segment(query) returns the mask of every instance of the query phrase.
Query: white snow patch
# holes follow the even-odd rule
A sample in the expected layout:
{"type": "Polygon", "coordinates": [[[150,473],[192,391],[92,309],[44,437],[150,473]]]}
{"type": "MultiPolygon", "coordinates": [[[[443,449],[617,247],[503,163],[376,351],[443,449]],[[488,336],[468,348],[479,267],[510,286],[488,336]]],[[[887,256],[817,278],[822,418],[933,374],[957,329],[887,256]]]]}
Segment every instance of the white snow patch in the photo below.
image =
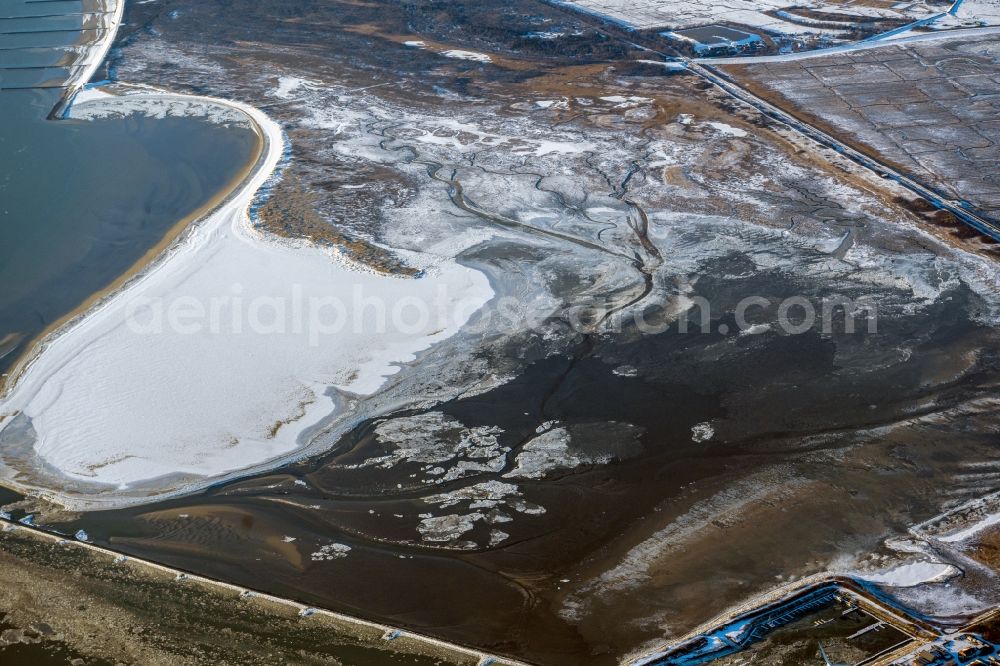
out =
{"type": "Polygon", "coordinates": [[[454,540],[473,529],[476,522],[484,518],[484,514],[478,512],[467,515],[461,515],[455,514],[423,519],[417,528],[421,535],[423,540],[431,542],[449,542],[454,540]]]}
{"type": "Polygon", "coordinates": [[[925,583],[941,582],[953,578],[962,572],[953,565],[939,562],[919,561],[904,564],[888,570],[874,573],[858,573],[858,577],[869,582],[896,587],[911,587],[925,583]]]}
{"type": "Polygon", "coordinates": [[[709,126],[718,132],[727,136],[736,137],[744,137],[748,136],[747,132],[744,130],[725,123],[713,121],[710,121],[704,124],[709,126]]]}
{"type": "Polygon", "coordinates": [[[333,543],[322,546],[318,551],[311,553],[311,559],[314,561],[327,561],[344,558],[352,549],[350,546],[339,543],[333,543]]]}
{"type": "Polygon", "coordinates": [[[140,115],[155,119],[162,119],[170,117],[192,117],[203,118],[219,125],[246,127],[250,125],[247,116],[239,108],[208,99],[178,95],[155,95],[143,94],[119,96],[90,94],[81,98],[79,95],[70,109],[69,117],[80,120],[90,120],[114,118],[120,119],[135,115],[140,115]]]}
{"type": "Polygon", "coordinates": [[[504,503],[507,498],[520,495],[517,485],[498,481],[488,481],[445,493],[438,494],[426,497],[424,501],[429,504],[436,504],[443,508],[450,507],[464,501],[470,501],[469,509],[483,509],[494,508],[504,503]]]}
{"type": "Polygon", "coordinates": [[[115,96],[97,87],[91,87],[89,88],[85,88],[78,92],[73,99],[73,104],[81,104],[85,102],[99,100],[105,100],[115,96]]]}
{"type": "Polygon", "coordinates": [[[485,275],[449,260],[441,261],[424,279],[405,279],[353,271],[337,260],[336,254],[307,244],[277,241],[250,226],[246,210],[253,196],[274,169],[283,151],[281,128],[260,111],[234,102],[153,94],[145,99],[128,99],[125,107],[163,110],[213,107],[228,118],[252,116],[270,141],[265,165],[226,203],[191,229],[185,239],[132,283],[47,344],[5,400],[0,411],[21,412],[32,420],[37,455],[67,477],[120,488],[173,474],[206,479],[290,455],[306,443],[312,429],[336,412],[335,391],[370,395],[420,351],[454,334],[493,294],[485,275]],[[383,329],[370,317],[349,316],[358,296],[384,304],[387,312],[411,310],[409,318],[402,315],[383,329]],[[414,322],[413,304],[447,317],[414,322]]]}
{"type": "Polygon", "coordinates": [[[452,50],[441,51],[441,55],[452,58],[477,61],[482,62],[493,62],[490,56],[482,53],[462,50],[452,49],[452,50]]]}
{"type": "Polygon", "coordinates": [[[500,530],[493,529],[490,533],[489,547],[492,547],[497,545],[503,541],[509,538],[509,534],[500,530]]]}
{"type": "Polygon", "coordinates": [[[759,324],[754,324],[740,331],[740,336],[755,335],[762,334],[772,329],[771,324],[765,323],[761,323],[759,324]]]}
{"type": "Polygon", "coordinates": [[[713,426],[707,422],[694,425],[691,429],[692,435],[691,439],[694,443],[702,443],[711,440],[714,436],[715,432],[713,426]]]}
{"type": "Polygon", "coordinates": [[[601,100],[619,105],[635,105],[645,103],[652,101],[650,98],[639,96],[627,96],[615,95],[613,96],[606,96],[600,97],[601,100]]]}
{"type": "Polygon", "coordinates": [[[507,447],[501,447],[497,437],[503,430],[495,426],[465,427],[459,422],[439,412],[429,412],[412,416],[385,420],[376,425],[375,434],[379,442],[392,445],[394,449],[386,455],[369,458],[361,463],[349,467],[378,467],[387,469],[404,462],[413,463],[424,463],[423,472],[437,478],[432,481],[438,483],[455,479],[481,472],[500,472],[506,464],[507,447]]]}
{"type": "Polygon", "coordinates": [[[573,468],[590,462],[588,457],[572,453],[569,449],[570,436],[565,428],[554,428],[535,437],[525,444],[516,459],[517,466],[503,476],[507,478],[530,478],[535,479],[544,477],[550,471],[573,468]]]}
{"type": "Polygon", "coordinates": [[[316,89],[322,85],[318,82],[292,76],[281,76],[278,80],[278,86],[271,94],[276,97],[283,99],[291,99],[295,93],[301,89],[316,89]]]}

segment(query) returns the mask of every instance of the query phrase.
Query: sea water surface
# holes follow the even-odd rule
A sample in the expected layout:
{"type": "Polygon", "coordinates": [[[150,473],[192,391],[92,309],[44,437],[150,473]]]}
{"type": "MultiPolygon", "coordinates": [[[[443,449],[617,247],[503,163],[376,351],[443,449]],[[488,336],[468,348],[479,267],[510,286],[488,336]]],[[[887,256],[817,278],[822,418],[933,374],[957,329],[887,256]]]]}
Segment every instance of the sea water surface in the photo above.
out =
{"type": "MultiPolygon", "coordinates": [[[[67,118],[49,119],[80,66],[80,49],[100,39],[105,21],[118,0],[0,0],[0,372],[6,371],[37,336],[132,269],[182,223],[224,194],[258,154],[259,138],[249,126],[215,124],[205,117],[149,116],[141,113],[88,120],[67,118]]],[[[429,657],[392,653],[381,645],[367,645],[331,634],[324,650],[348,662],[358,664],[426,664],[443,662],[429,657]]],[[[63,642],[49,639],[40,644],[0,644],[0,662],[56,664],[85,656],[91,664],[112,662],[80,654],[63,642]]],[[[313,648],[292,635],[279,646],[290,654],[313,648]]],[[[0,487],[0,504],[15,501],[21,497],[0,487]]],[[[0,630],[16,628],[4,621],[4,609],[0,607],[0,630]]]]}
{"type": "Polygon", "coordinates": [[[57,88],[0,89],[0,369],[6,370],[37,335],[130,269],[176,225],[213,199],[236,178],[256,154],[257,137],[249,127],[220,126],[204,118],[182,117],[155,118],[136,114],[123,119],[51,120],[47,118],[63,91],[57,88]]]}
{"type": "Polygon", "coordinates": [[[123,0],[1,0],[0,5],[0,373],[5,372],[41,333],[80,307],[151,253],[169,232],[221,194],[256,155],[259,140],[249,127],[223,126],[204,118],[131,116],[90,120],[52,119],[67,90],[95,69],[116,29],[117,10],[123,0]]]}

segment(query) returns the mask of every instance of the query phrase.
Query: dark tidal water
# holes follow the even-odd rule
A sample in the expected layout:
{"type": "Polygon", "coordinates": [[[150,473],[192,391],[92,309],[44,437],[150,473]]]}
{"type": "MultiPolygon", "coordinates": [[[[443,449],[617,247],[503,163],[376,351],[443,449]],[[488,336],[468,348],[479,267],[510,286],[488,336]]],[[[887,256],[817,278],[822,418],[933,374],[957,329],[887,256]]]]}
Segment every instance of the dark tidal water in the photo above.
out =
{"type": "MultiPolygon", "coordinates": [[[[753,260],[736,255],[702,266],[696,292],[717,306],[709,333],[680,335],[675,324],[661,335],[641,335],[633,330],[574,344],[556,355],[531,336],[513,342],[500,356],[519,360],[515,379],[488,392],[433,407],[466,427],[496,427],[512,459],[544,422],[557,421],[572,432],[575,450],[611,460],[516,482],[525,499],[547,510],[500,525],[510,538],[488,548],[489,525],[480,524],[467,536],[479,545],[465,552],[421,542],[417,528],[424,514],[470,513],[471,505],[443,508],[427,503],[427,496],[485,481],[510,481],[498,473],[482,473],[442,485],[421,485],[419,464],[353,468],[349,465],[386,453],[366,420],[323,455],[177,499],[118,511],[92,512],[58,527],[69,534],[82,527],[99,544],[240,584],[542,663],[617,664],[619,655],[661,635],[664,624],[680,632],[816,559],[826,561],[844,552],[866,552],[915,521],[933,515],[966,462],[993,461],[997,450],[994,426],[958,408],[994,392],[1000,373],[998,332],[975,319],[985,305],[965,285],[942,294],[926,307],[884,312],[877,333],[725,336],[719,326],[735,331],[734,307],[744,296],[765,296],[772,304],[794,295],[879,295],[888,303],[908,303],[913,297],[869,283],[833,284],[821,275],[750,269],[753,260]],[[711,522],[636,588],[604,598],[588,584],[621,561],[633,546],[727,490],[808,478],[813,490],[773,501],[744,523],[728,519],[711,522]],[[577,618],[562,615],[569,591],[598,601],[577,618]],[[333,541],[353,548],[345,558],[326,560],[311,555],[333,541]],[[710,442],[693,441],[692,427],[711,422],[716,434],[710,442]]],[[[240,137],[191,119],[72,122],[45,122],[55,96],[38,90],[0,94],[0,281],[0,333],[38,331],[126,268],[177,219],[225,183],[225,168],[238,169],[240,137]]],[[[825,258],[802,252],[787,264],[797,268],[825,258]]],[[[376,657],[349,656],[348,663],[379,663],[376,657]]],[[[762,323],[774,322],[774,308],[760,314],[762,323]]],[[[16,38],[0,34],[0,47],[16,38]]]]}
{"type": "Polygon", "coordinates": [[[7,369],[35,336],[128,270],[174,226],[216,196],[242,169],[254,154],[257,139],[249,129],[219,126],[199,118],[152,118],[136,115],[128,118],[85,121],[46,119],[62,91],[55,89],[0,90],[0,368],[7,369]]]}
{"type": "MultiPolygon", "coordinates": [[[[997,378],[996,333],[969,318],[983,307],[977,295],[960,286],[921,312],[883,315],[877,333],[845,332],[733,337],[715,332],[680,334],[676,324],[660,335],[640,335],[633,329],[579,344],[560,355],[533,354],[531,341],[512,345],[506,354],[526,360],[516,379],[485,393],[432,407],[468,427],[499,426],[498,441],[516,454],[543,421],[557,421],[573,433],[573,450],[614,460],[516,482],[525,499],[547,509],[542,515],[520,515],[500,526],[511,536],[497,547],[487,547],[489,525],[480,525],[466,535],[479,545],[469,551],[444,551],[420,542],[417,529],[421,515],[469,512],[465,504],[441,509],[424,501],[430,495],[488,480],[510,481],[489,472],[438,485],[423,485],[419,463],[351,468],[353,463],[385,454],[370,420],[360,424],[326,454],[249,478],[228,482],[193,496],[124,510],[90,513],[63,529],[85,528],[94,540],[117,549],[312,603],[545,663],[614,663],[616,655],[658,635],[657,625],[641,619],[664,611],[679,624],[701,621],[806,560],[876,543],[890,531],[936,513],[939,499],[931,488],[952,475],[951,461],[990,459],[994,446],[974,434],[981,425],[954,415],[952,426],[933,433],[919,426],[884,439],[868,437],[869,429],[898,423],[926,410],[947,411],[982,394],[997,378]],[[581,624],[558,615],[565,589],[616,564],[625,553],[617,543],[634,544],[712,494],[779,465],[782,478],[809,477],[826,490],[810,506],[776,504],[749,527],[761,534],[747,541],[723,523],[709,530],[707,540],[679,551],[658,582],[646,582],[581,624]],[[348,557],[318,562],[309,554],[331,540],[352,546],[348,557]],[[717,433],[709,443],[692,440],[692,426],[711,421],[717,433]],[[951,368],[971,349],[980,349],[980,362],[969,372],[951,368]],[[840,464],[836,457],[849,449],[861,463],[840,464]],[[901,356],[900,345],[914,345],[921,353],[901,356]],[[899,520],[899,505],[912,513],[899,520]]],[[[710,329],[734,325],[733,305],[749,294],[764,295],[775,303],[793,293],[821,296],[829,286],[810,277],[796,280],[778,270],[741,274],[737,257],[707,267],[697,291],[719,307],[710,329]]],[[[761,321],[773,321],[773,308],[758,313],[761,321]]]]}
{"type": "Polygon", "coordinates": [[[94,46],[107,37],[118,0],[1,0],[0,5],[0,372],[7,370],[37,335],[85,302],[93,294],[109,286],[160,242],[175,225],[214,198],[255,155],[256,138],[250,129],[215,125],[204,119],[178,117],[157,119],[136,115],[126,118],[85,121],[48,119],[66,89],[96,57],[94,46]]]}

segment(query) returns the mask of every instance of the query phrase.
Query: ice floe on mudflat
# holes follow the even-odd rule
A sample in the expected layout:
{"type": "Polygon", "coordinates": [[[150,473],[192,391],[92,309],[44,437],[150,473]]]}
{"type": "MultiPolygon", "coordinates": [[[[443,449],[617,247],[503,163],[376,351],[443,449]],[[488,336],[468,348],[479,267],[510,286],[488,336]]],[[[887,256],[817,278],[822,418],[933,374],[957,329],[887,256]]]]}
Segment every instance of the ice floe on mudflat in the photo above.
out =
{"type": "Polygon", "coordinates": [[[250,122],[246,114],[234,107],[217,103],[211,100],[176,95],[158,94],[132,94],[124,96],[111,96],[87,91],[89,94],[77,96],[69,115],[76,120],[90,120],[114,118],[121,119],[136,115],[157,119],[172,117],[189,117],[202,118],[217,124],[234,127],[250,127],[250,122]]]}
{"type": "Polygon", "coordinates": [[[692,441],[696,443],[702,443],[710,440],[715,436],[715,431],[712,425],[706,422],[697,424],[691,428],[692,436],[692,441]]]}
{"type": "Polygon", "coordinates": [[[409,417],[399,417],[380,422],[375,428],[376,440],[393,448],[390,452],[382,456],[371,457],[360,463],[349,467],[375,467],[387,469],[403,463],[421,464],[425,483],[441,483],[485,472],[501,472],[505,466],[509,448],[501,446],[497,437],[503,431],[497,426],[466,427],[458,421],[440,412],[430,412],[409,417]]]}
{"type": "Polygon", "coordinates": [[[553,428],[532,439],[523,446],[516,459],[516,467],[503,476],[510,478],[543,478],[549,471],[576,467],[580,465],[591,463],[589,457],[575,454],[569,450],[570,435],[565,428],[553,428]]]}
{"type": "Polygon", "coordinates": [[[352,548],[346,544],[336,543],[331,543],[322,546],[318,551],[314,552],[310,555],[311,560],[316,561],[329,561],[346,557],[352,548]]]}
{"type": "MultiPolygon", "coordinates": [[[[494,480],[478,483],[455,490],[426,497],[423,501],[441,508],[451,508],[462,504],[470,513],[454,513],[438,516],[423,514],[417,529],[423,541],[449,544],[451,548],[468,549],[478,547],[474,541],[458,541],[458,539],[475,528],[476,524],[481,522],[492,525],[511,522],[510,512],[536,516],[544,514],[545,508],[522,499],[520,488],[513,484],[494,480]]],[[[504,532],[494,529],[490,531],[488,545],[494,547],[509,536],[504,532]]]]}
{"type": "MultiPolygon", "coordinates": [[[[482,520],[485,516],[481,511],[466,515],[455,514],[436,517],[431,517],[423,519],[417,528],[423,540],[429,542],[451,542],[474,528],[476,522],[482,520]]],[[[469,542],[458,545],[464,548],[475,547],[475,542],[469,542]]]]}

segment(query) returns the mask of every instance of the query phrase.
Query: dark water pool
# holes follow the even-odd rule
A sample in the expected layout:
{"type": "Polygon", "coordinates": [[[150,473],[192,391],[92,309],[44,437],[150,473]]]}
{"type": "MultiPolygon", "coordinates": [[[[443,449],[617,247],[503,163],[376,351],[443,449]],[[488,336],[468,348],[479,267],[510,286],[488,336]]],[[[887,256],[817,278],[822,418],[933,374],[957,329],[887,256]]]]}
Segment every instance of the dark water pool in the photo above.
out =
{"type": "Polygon", "coordinates": [[[46,120],[62,91],[54,89],[0,90],[0,368],[6,369],[33,338],[128,270],[182,220],[209,202],[241,172],[256,151],[257,140],[251,129],[216,125],[202,118],[133,116],[122,119],[74,120],[46,120]]]}

